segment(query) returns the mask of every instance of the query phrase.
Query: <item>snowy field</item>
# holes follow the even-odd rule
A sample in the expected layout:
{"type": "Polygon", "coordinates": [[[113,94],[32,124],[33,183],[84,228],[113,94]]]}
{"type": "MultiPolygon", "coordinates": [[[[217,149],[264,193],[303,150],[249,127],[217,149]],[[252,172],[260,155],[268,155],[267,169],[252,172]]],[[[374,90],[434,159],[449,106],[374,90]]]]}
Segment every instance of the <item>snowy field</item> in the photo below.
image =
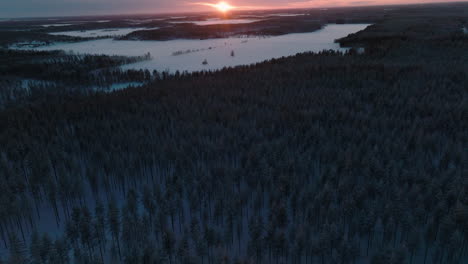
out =
{"type": "Polygon", "coordinates": [[[266,15],[267,17],[272,16],[289,17],[300,16],[306,15],[308,14],[300,13],[278,13],[274,14],[268,14],[266,15]]]}
{"type": "Polygon", "coordinates": [[[63,43],[35,48],[35,50],[62,50],[85,54],[98,54],[115,55],[138,56],[149,53],[153,56],[151,60],[125,65],[123,69],[144,69],[174,72],[178,70],[191,72],[196,71],[221,69],[225,67],[252,64],[275,58],[294,55],[298,53],[310,51],[317,52],[323,50],[347,50],[341,47],[334,40],[365,29],[369,24],[353,24],[337,25],[333,24],[326,26],[321,30],[309,33],[301,33],[270,37],[255,37],[194,40],[148,41],[119,41],[111,39],[105,39],[74,43],[63,43]],[[201,63],[206,60],[206,64],[201,63]]]}
{"type": "Polygon", "coordinates": [[[56,24],[44,24],[40,26],[45,27],[55,27],[66,26],[70,26],[74,24],[70,24],[68,23],[69,24],[63,23],[58,23],[56,24]]]}
{"type": "Polygon", "coordinates": [[[142,30],[147,30],[158,29],[156,28],[146,28],[142,27],[140,28],[116,28],[114,29],[110,28],[106,29],[90,30],[69,31],[59,32],[49,33],[52,35],[62,35],[76,37],[94,37],[113,36],[111,37],[119,36],[123,36],[135,31],[142,30]]]}

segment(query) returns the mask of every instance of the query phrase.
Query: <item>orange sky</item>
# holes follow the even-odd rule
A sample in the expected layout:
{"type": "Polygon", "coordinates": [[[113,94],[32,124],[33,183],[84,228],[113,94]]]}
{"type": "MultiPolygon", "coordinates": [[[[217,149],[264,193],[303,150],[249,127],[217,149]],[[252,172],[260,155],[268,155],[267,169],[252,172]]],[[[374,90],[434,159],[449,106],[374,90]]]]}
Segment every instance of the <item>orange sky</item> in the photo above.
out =
{"type": "MultiPolygon", "coordinates": [[[[304,1],[298,0],[289,1],[279,0],[266,1],[260,0],[220,0],[232,5],[236,9],[240,10],[263,9],[303,8],[326,7],[360,6],[377,5],[407,4],[453,2],[455,1],[433,0],[416,0],[412,1],[410,0],[302,0],[304,1]]],[[[190,2],[188,2],[185,4],[192,5],[199,5],[199,7],[194,9],[209,10],[211,5],[218,3],[219,1],[190,2]]]]}

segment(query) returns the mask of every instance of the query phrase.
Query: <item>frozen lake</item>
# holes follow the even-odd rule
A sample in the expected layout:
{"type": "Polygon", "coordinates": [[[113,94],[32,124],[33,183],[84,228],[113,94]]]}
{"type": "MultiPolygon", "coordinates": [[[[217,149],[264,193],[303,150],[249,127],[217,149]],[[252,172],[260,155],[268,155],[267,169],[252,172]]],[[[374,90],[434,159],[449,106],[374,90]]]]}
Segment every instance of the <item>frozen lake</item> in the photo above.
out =
{"type": "Polygon", "coordinates": [[[113,29],[113,28],[104,29],[92,30],[70,31],[58,32],[50,33],[48,34],[55,35],[63,35],[75,37],[94,37],[113,36],[111,37],[119,36],[123,36],[135,31],[141,30],[145,30],[158,29],[156,28],[146,28],[143,27],[139,28],[117,28],[113,29]]]}
{"type": "Polygon", "coordinates": [[[309,33],[290,34],[272,37],[254,37],[196,40],[186,40],[182,39],[167,41],[118,41],[110,39],[105,39],[74,43],[64,43],[39,47],[35,50],[54,50],[59,49],[79,53],[136,56],[143,55],[149,52],[153,56],[151,60],[125,65],[122,69],[144,69],[175,72],[176,70],[185,71],[216,70],[224,67],[251,64],[275,58],[294,55],[298,53],[310,51],[316,52],[329,49],[346,51],[346,48],[341,48],[334,40],[367,28],[368,24],[351,24],[337,25],[333,24],[325,26],[322,30],[309,33]],[[202,63],[206,60],[206,64],[202,63]]]}

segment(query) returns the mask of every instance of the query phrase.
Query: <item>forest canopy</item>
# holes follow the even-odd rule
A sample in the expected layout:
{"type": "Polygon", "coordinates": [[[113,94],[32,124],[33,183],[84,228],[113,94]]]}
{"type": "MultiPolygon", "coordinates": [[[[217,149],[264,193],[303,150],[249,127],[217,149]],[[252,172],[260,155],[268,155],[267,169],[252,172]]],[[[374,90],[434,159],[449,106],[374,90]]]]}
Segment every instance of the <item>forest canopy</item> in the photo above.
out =
{"type": "MultiPolygon", "coordinates": [[[[410,7],[383,18],[365,30],[339,40],[344,45],[355,47],[346,53],[331,51],[309,53],[211,72],[179,73],[172,75],[156,72],[133,76],[149,81],[145,86],[108,93],[67,94],[63,97],[51,92],[41,99],[0,110],[0,241],[4,250],[0,259],[9,263],[425,263],[465,263],[468,259],[468,119],[468,35],[461,30],[468,22],[468,4],[442,7],[410,7]]],[[[98,69],[101,64],[118,65],[124,58],[94,57],[86,59],[98,69]]],[[[71,66],[84,57],[66,57],[71,66]]]]}

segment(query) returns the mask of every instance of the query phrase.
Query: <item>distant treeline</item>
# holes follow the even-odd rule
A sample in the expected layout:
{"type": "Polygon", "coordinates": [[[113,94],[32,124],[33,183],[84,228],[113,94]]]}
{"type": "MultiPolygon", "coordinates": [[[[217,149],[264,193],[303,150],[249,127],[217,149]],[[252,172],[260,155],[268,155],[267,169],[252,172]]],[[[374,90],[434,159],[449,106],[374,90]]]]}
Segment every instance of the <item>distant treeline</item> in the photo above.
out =
{"type": "Polygon", "coordinates": [[[282,18],[263,20],[256,22],[244,24],[226,24],[204,25],[198,25],[190,23],[173,24],[172,26],[151,30],[142,30],[133,32],[119,39],[123,40],[161,40],[184,39],[202,39],[225,38],[235,36],[247,36],[282,35],[292,33],[311,32],[322,28],[323,24],[316,20],[304,19],[299,21],[295,18],[282,18]]]}
{"type": "Polygon", "coordinates": [[[1,34],[0,43],[0,48],[6,48],[13,44],[18,43],[23,43],[40,42],[46,44],[50,44],[54,42],[71,42],[84,41],[92,38],[86,38],[66,36],[52,35],[39,31],[24,31],[0,30],[0,36],[1,34]]]}
{"type": "Polygon", "coordinates": [[[9,263],[382,263],[466,263],[468,259],[468,180],[467,176],[468,56],[468,35],[454,29],[467,24],[467,18],[459,19],[468,9],[450,5],[436,8],[407,8],[342,41],[350,45],[364,45],[365,51],[307,53],[257,64],[209,72],[169,75],[162,73],[151,74],[151,82],[143,87],[35,103],[0,111],[0,240],[7,253],[3,259],[9,263]],[[56,230],[42,230],[38,220],[47,216],[58,225],[56,230]],[[428,21],[432,21],[431,38],[426,37],[428,21]],[[411,23],[402,29],[402,20],[411,23]]]}
{"type": "Polygon", "coordinates": [[[150,59],[152,55],[137,56],[133,57],[98,55],[78,55],[60,51],[27,51],[0,49],[0,70],[2,77],[0,81],[0,108],[6,108],[12,106],[17,107],[25,103],[40,102],[72,96],[89,94],[97,92],[114,83],[135,81],[142,82],[152,81],[153,75],[157,77],[158,73],[151,73],[147,70],[122,70],[118,66],[150,59]]]}

